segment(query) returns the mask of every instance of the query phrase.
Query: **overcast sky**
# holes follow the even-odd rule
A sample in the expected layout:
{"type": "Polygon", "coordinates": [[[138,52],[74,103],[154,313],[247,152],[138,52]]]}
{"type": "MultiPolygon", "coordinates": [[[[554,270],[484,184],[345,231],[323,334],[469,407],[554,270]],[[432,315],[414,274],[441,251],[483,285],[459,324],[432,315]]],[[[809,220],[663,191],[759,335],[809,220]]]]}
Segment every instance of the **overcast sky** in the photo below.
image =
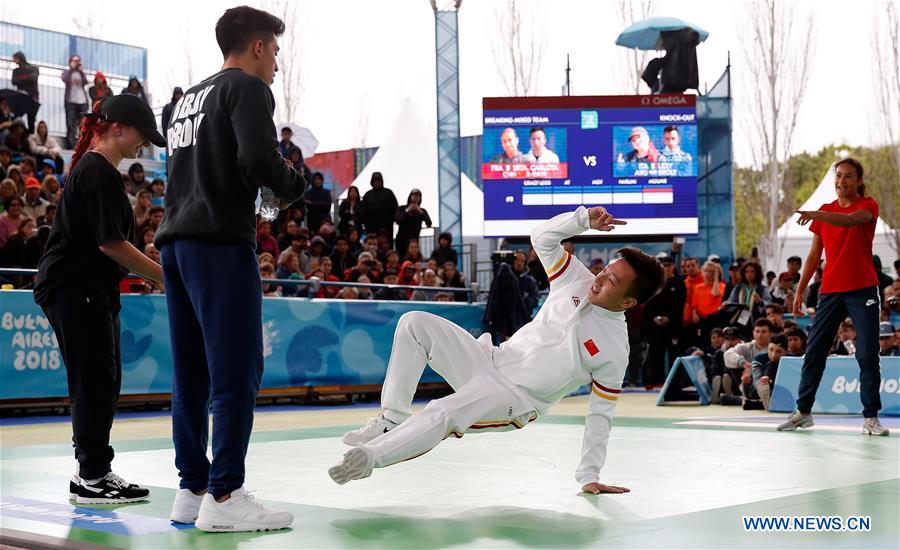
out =
{"type": "MultiPolygon", "coordinates": [[[[410,97],[425,119],[435,118],[434,17],[428,0],[299,0],[302,13],[301,29],[303,88],[300,114],[294,122],[310,128],[320,140],[320,152],[380,143],[389,131],[405,98],[410,97]]],[[[160,105],[176,85],[186,86],[189,69],[196,81],[219,70],[222,61],[214,37],[215,20],[236,2],[204,1],[101,2],[96,0],[26,2],[19,0],[1,0],[0,16],[14,22],[77,34],[76,20],[93,22],[95,37],[144,47],[149,50],[149,90],[160,105]]],[[[871,85],[870,38],[875,18],[886,2],[820,0],[799,3],[798,9],[814,14],[817,28],[812,42],[804,36],[792,45],[797,48],[815,47],[816,55],[807,95],[802,105],[795,150],[814,151],[835,141],[864,146],[876,139],[871,85]]],[[[566,53],[571,53],[573,93],[579,96],[630,93],[620,77],[622,49],[613,44],[622,27],[612,2],[573,0],[521,1],[526,14],[538,17],[547,48],[538,78],[538,95],[559,95],[562,89],[566,53]]],[[[464,0],[460,12],[460,89],[462,135],[481,134],[481,97],[507,95],[491,48],[497,25],[496,12],[505,3],[491,0],[464,0]]],[[[698,48],[701,88],[713,85],[725,67],[729,50],[734,71],[734,95],[737,104],[748,97],[744,49],[740,42],[739,26],[746,3],[717,0],[667,0],[656,3],[656,14],[680,17],[710,31],[709,39],[698,48]]],[[[739,116],[735,130],[735,152],[739,163],[749,163],[747,136],[739,116]]]]}

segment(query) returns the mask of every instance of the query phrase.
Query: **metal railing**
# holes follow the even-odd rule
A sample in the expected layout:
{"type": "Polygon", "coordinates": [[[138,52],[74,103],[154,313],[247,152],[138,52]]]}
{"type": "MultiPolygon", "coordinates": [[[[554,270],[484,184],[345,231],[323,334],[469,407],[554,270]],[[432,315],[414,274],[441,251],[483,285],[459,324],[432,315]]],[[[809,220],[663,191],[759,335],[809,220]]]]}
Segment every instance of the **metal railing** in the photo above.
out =
{"type": "MultiPolygon", "coordinates": [[[[384,289],[407,290],[450,294],[454,296],[465,293],[467,297],[467,303],[472,303],[478,300],[479,286],[477,282],[472,282],[468,288],[434,287],[411,285],[398,285],[379,283],[367,283],[332,281],[324,281],[315,276],[308,279],[261,279],[264,284],[295,287],[302,286],[309,287],[313,292],[317,292],[323,287],[331,287],[342,288],[346,287],[357,288],[366,288],[372,290],[384,289]]],[[[0,268],[0,275],[5,275],[19,277],[33,277],[38,273],[38,269],[12,268],[0,268]]],[[[129,274],[127,278],[144,279],[140,275],[129,274]]],[[[306,297],[285,297],[289,298],[308,298],[306,297]]]]}

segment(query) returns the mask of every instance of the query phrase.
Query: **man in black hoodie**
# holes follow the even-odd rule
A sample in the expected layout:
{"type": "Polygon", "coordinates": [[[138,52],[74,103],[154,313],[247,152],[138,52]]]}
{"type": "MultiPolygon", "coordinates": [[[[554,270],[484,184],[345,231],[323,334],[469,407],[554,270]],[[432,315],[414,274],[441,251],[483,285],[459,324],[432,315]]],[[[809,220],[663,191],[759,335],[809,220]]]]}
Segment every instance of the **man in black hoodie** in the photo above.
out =
{"type": "Polygon", "coordinates": [[[175,87],[173,91],[171,102],[163,107],[161,118],[162,124],[162,128],[166,130],[171,120],[174,109],[177,103],[184,95],[184,93],[181,87],[175,87]]]}
{"type": "Polygon", "coordinates": [[[222,70],[189,89],[173,110],[167,133],[169,183],[166,195],[166,216],[155,238],[162,257],[173,355],[173,388],[172,407],[175,460],[181,480],[170,519],[179,523],[195,523],[203,531],[250,531],[285,528],[293,522],[291,513],[267,510],[244,490],[244,462],[252,429],[253,413],[263,371],[262,316],[262,287],[255,250],[256,232],[255,202],[260,186],[270,187],[285,207],[302,195],[306,181],[281,158],[275,138],[273,94],[269,88],[277,71],[278,37],[286,30],[283,21],[266,12],[244,6],[228,9],[216,24],[216,37],[225,59],[222,70]],[[207,460],[210,408],[213,414],[212,463],[207,460]]]}
{"type": "Polygon", "coordinates": [[[312,174],[311,183],[313,184],[305,190],[304,197],[304,201],[307,211],[307,222],[309,230],[313,234],[317,234],[324,220],[329,219],[331,214],[332,200],[331,194],[328,190],[324,188],[324,175],[320,172],[316,172],[312,174]]]}
{"type": "Polygon", "coordinates": [[[395,194],[389,189],[385,188],[382,174],[378,172],[373,172],[370,182],[372,189],[365,193],[363,200],[364,226],[367,234],[372,234],[382,230],[388,237],[391,249],[393,246],[393,232],[394,218],[399,206],[395,194]]]}
{"type": "Polygon", "coordinates": [[[35,125],[36,117],[39,107],[39,93],[38,89],[39,69],[38,67],[28,63],[24,54],[20,51],[14,53],[12,57],[13,61],[18,65],[12,72],[11,82],[14,86],[33,99],[36,105],[27,113],[28,127],[28,133],[31,134],[35,132],[35,125]]]}

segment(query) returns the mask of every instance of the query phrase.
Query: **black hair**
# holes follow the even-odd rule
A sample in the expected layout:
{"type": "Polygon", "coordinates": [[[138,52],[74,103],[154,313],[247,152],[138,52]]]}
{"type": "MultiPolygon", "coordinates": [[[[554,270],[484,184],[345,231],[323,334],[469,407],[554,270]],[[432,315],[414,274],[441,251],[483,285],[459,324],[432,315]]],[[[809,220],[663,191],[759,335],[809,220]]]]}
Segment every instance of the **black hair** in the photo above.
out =
{"type": "Polygon", "coordinates": [[[4,203],[4,209],[8,211],[13,201],[19,202],[20,206],[24,207],[25,203],[23,199],[19,195],[14,195],[6,200],[4,203]]]}
{"type": "Polygon", "coordinates": [[[664,128],[664,133],[673,132],[679,133],[679,132],[676,126],[672,125],[669,125],[664,128]]]}
{"type": "Polygon", "coordinates": [[[807,333],[801,328],[796,328],[787,332],[786,335],[788,337],[797,337],[806,342],[808,338],[807,333]]]}
{"type": "Polygon", "coordinates": [[[713,328],[710,333],[711,336],[720,336],[724,337],[724,332],[722,328],[713,328]]]}
{"type": "Polygon", "coordinates": [[[665,273],[663,268],[655,257],[651,256],[636,248],[630,247],[623,247],[616,252],[628,263],[636,273],[636,277],[632,282],[628,291],[628,296],[636,299],[637,305],[645,303],[658,294],[665,285],[666,281],[665,273]]]}
{"type": "Polygon", "coordinates": [[[279,18],[267,12],[247,6],[238,6],[227,10],[218,20],[215,28],[216,40],[224,57],[240,52],[251,43],[257,40],[269,41],[272,35],[279,37],[285,32],[285,23],[279,18]]]}
{"type": "Polygon", "coordinates": [[[771,332],[775,333],[775,328],[772,322],[766,318],[759,318],[754,323],[754,327],[760,327],[764,326],[768,328],[771,332]]]}
{"type": "Polygon", "coordinates": [[[787,336],[783,334],[777,334],[770,339],[770,343],[776,344],[786,350],[788,347],[788,343],[787,336]]]}
{"type": "Polygon", "coordinates": [[[447,239],[450,244],[452,244],[452,242],[453,238],[451,233],[449,232],[441,232],[438,238],[439,242],[442,239],[447,239]]]}
{"type": "Polygon", "coordinates": [[[763,284],[763,275],[761,266],[755,262],[747,262],[742,265],[740,272],[741,276],[741,280],[744,284],[748,284],[744,275],[747,269],[751,269],[755,272],[756,278],[754,285],[759,285],[763,284]]]}
{"type": "Polygon", "coordinates": [[[314,172],[311,176],[311,180],[314,180],[318,178],[322,180],[324,184],[325,179],[323,173],[316,171],[318,172],[314,172]]]}
{"type": "Polygon", "coordinates": [[[542,132],[546,134],[544,127],[540,126],[536,126],[538,127],[532,127],[530,130],[529,135],[531,135],[538,131],[542,132]]]}

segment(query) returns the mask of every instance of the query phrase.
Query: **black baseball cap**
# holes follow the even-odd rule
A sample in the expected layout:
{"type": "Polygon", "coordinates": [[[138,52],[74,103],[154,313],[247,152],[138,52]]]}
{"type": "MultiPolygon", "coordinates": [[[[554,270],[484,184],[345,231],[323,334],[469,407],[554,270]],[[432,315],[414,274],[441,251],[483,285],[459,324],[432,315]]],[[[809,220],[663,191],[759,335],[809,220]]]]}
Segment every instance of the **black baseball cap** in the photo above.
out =
{"type": "Polygon", "coordinates": [[[723,336],[727,339],[740,339],[741,337],[739,329],[736,327],[730,326],[723,329],[723,336]]]}
{"type": "MultiPolygon", "coordinates": [[[[158,130],[153,113],[149,106],[136,96],[125,94],[107,98],[101,102],[99,119],[104,121],[124,123],[135,128],[149,141],[159,147],[166,147],[166,140],[158,130]]],[[[96,116],[91,113],[85,116],[96,116]]]]}

